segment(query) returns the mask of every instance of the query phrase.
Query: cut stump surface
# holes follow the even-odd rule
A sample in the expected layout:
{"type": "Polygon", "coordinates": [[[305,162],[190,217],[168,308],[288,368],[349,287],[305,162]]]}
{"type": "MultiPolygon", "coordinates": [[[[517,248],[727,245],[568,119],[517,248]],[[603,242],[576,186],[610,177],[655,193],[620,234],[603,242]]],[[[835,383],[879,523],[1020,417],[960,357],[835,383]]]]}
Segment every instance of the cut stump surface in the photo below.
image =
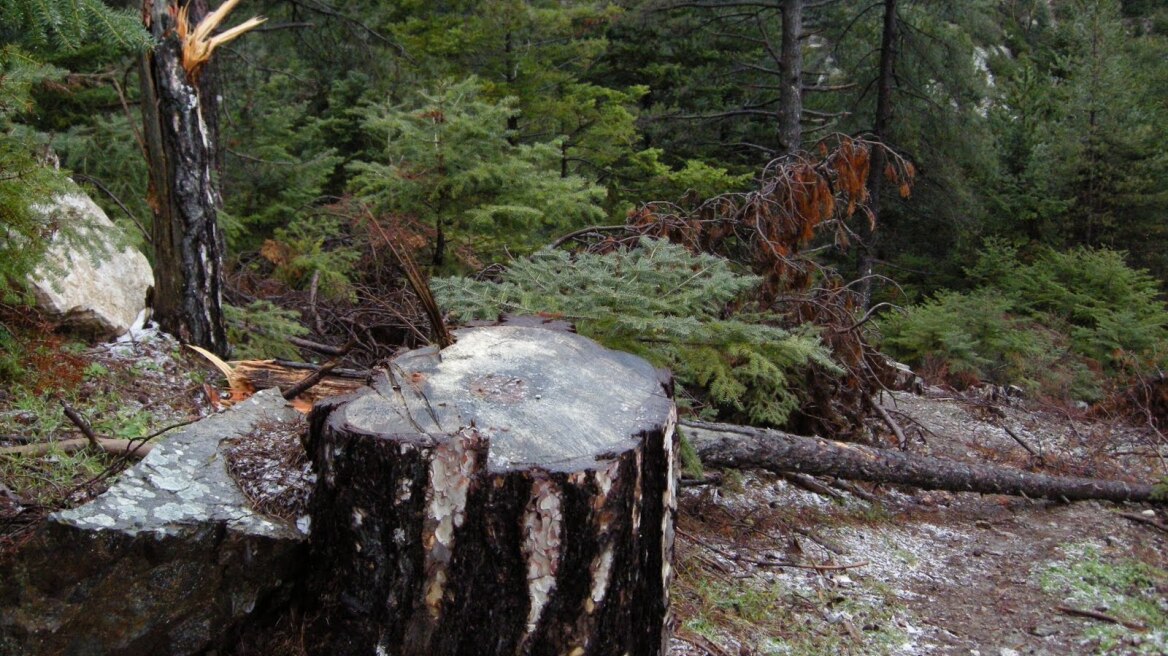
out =
{"type": "Polygon", "coordinates": [[[398,356],[365,392],[325,402],[313,410],[310,447],[319,475],[312,508],[310,592],[317,617],[311,651],[324,654],[662,654],[668,638],[668,597],[676,507],[677,443],[671,380],[641,359],[605,349],[578,334],[533,327],[501,326],[459,330],[456,344],[443,350],[421,349],[398,356]]]}

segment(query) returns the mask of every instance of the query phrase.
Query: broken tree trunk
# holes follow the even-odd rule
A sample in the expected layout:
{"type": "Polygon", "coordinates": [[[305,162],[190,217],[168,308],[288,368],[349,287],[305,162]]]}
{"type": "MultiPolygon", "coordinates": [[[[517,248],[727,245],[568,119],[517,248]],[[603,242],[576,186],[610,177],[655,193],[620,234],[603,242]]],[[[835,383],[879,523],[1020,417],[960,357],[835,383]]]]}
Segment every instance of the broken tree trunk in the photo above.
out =
{"type": "Polygon", "coordinates": [[[319,476],[311,507],[309,613],[317,618],[309,632],[309,653],[416,655],[474,654],[657,655],[666,651],[676,486],[676,417],[670,380],[639,358],[607,350],[572,333],[531,327],[501,326],[461,330],[451,348],[414,350],[394,359],[366,390],[320,403],[311,416],[309,447],[319,476]]]}
{"type": "MultiPolygon", "coordinates": [[[[175,7],[167,0],[143,0],[143,16],[158,45],[144,57],[141,67],[142,108],[146,151],[149,168],[149,199],[153,212],[154,281],[153,312],[161,327],[187,343],[196,344],[224,357],[229,350],[222,306],[223,257],[224,241],[216,220],[221,203],[217,181],[219,172],[216,145],[216,94],[211,73],[204,73],[201,84],[192,79],[183,65],[183,43],[177,29],[175,7]]],[[[208,13],[205,0],[188,0],[189,20],[196,22],[208,13]]]]}
{"type": "Polygon", "coordinates": [[[969,464],[811,437],[803,437],[777,431],[714,423],[686,422],[684,428],[686,437],[705,464],[715,467],[756,468],[781,473],[796,472],[880,483],[909,485],[927,489],[1012,495],[1070,501],[1092,499],[1116,501],[1149,501],[1153,492],[1152,486],[1089,478],[1046,476],[998,466],[969,464]]]}

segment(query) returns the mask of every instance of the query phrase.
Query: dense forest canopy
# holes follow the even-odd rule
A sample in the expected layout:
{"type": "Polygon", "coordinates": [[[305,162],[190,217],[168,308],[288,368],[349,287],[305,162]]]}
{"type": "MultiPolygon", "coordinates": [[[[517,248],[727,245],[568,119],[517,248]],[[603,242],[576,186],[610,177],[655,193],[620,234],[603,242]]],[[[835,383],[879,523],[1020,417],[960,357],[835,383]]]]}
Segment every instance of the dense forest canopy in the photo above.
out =
{"type": "MultiPolygon", "coordinates": [[[[279,337],[310,328],[321,338],[362,337],[370,359],[419,339],[416,302],[389,252],[401,248],[429,274],[501,280],[497,268],[584,228],[586,256],[568,260],[584,278],[649,237],[665,237],[689,247],[693,263],[673,251],[651,250],[637,260],[718,272],[716,298],[685,318],[701,325],[660,329],[661,341],[703,338],[698,348],[642,347],[683,372],[695,410],[781,425],[801,400],[814,428],[843,426],[815,391],[832,379],[831,395],[846,395],[855,381],[880,378],[866,352],[875,343],[952,383],[1013,383],[1061,400],[1099,400],[1126,379],[1163,365],[1168,315],[1161,300],[1168,264],[1168,9],[1150,0],[977,0],[970,2],[783,0],[756,2],[468,0],[436,1],[248,0],[241,11],[269,18],[246,37],[223,46],[204,74],[218,85],[220,221],[229,245],[228,313],[239,352],[288,349],[279,337]],[[733,271],[701,265],[707,256],[727,258],[733,271]],[[777,351],[765,341],[778,333],[792,341],[777,351]]],[[[130,5],[114,10],[93,0],[0,0],[0,276],[9,297],[45,231],[27,211],[30,200],[54,188],[48,152],[139,238],[151,214],[140,128],[138,54],[149,39],[128,20],[130,5]]],[[[663,317],[640,317],[647,306],[632,293],[601,304],[630,318],[617,329],[587,312],[573,318],[626,340],[663,317]]],[[[521,285],[522,272],[503,280],[525,311],[565,312],[579,305],[521,285]]],[[[499,308],[486,304],[448,308],[466,317],[499,308]]],[[[575,285],[562,262],[556,273],[575,285]]]]}

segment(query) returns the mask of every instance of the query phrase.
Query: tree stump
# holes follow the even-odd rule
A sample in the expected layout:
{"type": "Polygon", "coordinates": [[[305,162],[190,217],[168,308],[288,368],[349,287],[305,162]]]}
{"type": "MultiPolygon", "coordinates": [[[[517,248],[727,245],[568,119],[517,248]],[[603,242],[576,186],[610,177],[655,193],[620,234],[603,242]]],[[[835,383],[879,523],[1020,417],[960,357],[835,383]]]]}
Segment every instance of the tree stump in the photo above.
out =
{"type": "Polygon", "coordinates": [[[309,445],[319,477],[311,508],[309,611],[314,618],[308,637],[310,652],[324,654],[450,655],[457,654],[655,655],[666,653],[677,480],[677,442],[671,378],[637,357],[604,349],[590,340],[568,332],[525,326],[503,326],[457,331],[457,343],[445,349],[419,349],[395,358],[365,392],[320,403],[312,415],[309,445]]]}

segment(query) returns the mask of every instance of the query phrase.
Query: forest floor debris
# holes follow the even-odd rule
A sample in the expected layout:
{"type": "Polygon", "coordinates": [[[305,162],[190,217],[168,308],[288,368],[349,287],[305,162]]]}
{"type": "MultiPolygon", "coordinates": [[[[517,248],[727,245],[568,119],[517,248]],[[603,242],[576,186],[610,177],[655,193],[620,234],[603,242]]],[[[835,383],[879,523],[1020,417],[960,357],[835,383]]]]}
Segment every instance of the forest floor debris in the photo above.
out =
{"type": "MultiPolygon", "coordinates": [[[[1168,652],[1168,533],[1158,529],[1168,518],[1142,506],[1089,502],[1064,505],[1009,497],[844,485],[817,478],[836,492],[833,496],[815,493],[769,474],[729,471],[721,474],[720,485],[686,486],[681,496],[674,603],[677,626],[672,656],[739,654],[994,654],[1158,654],[1168,652]]],[[[885,394],[884,407],[902,428],[910,451],[971,462],[992,462],[1045,472],[1153,481],[1163,475],[1165,447],[1152,435],[1116,421],[1093,421],[1056,409],[1032,410],[1019,402],[997,403],[935,390],[925,395],[885,394]],[[1009,434],[1011,430],[1040,453],[1041,462],[1009,434]]],[[[61,352],[46,343],[43,363],[29,365],[44,383],[42,407],[12,389],[0,397],[0,433],[9,444],[74,437],[77,428],[63,418],[48,385],[76,379],[77,392],[68,398],[102,436],[140,436],[164,424],[209,413],[207,375],[162,336],[140,335],[130,342],[61,352]]],[[[229,448],[234,473],[257,484],[247,491],[260,509],[290,519],[300,516],[311,474],[297,448],[302,425],[288,425],[247,436],[229,448]]],[[[5,464],[0,476],[0,526],[11,544],[49,508],[53,495],[94,478],[109,457],[86,453],[84,466],[57,455],[5,464]]],[[[77,504],[101,489],[91,484],[68,501],[77,504]]],[[[887,431],[885,423],[876,418],[872,428],[887,431]]],[[[883,434],[891,447],[897,438],[883,434]]]]}
{"type": "MultiPolygon", "coordinates": [[[[815,494],[763,473],[725,477],[722,487],[688,487],[682,496],[675,603],[679,626],[672,656],[716,654],[983,654],[1168,654],[1168,535],[1152,525],[1123,517],[1123,512],[1162,522],[1162,515],[1139,506],[1089,502],[1062,504],[1002,496],[873,488],[881,500],[874,504],[844,492],[842,501],[815,494]],[[845,569],[774,566],[781,561],[815,565],[863,564],[845,569]]],[[[990,461],[1033,467],[1032,457],[1002,429],[1003,420],[1044,449],[1045,466],[1061,473],[1153,480],[1163,475],[1153,437],[1122,424],[1075,420],[1060,412],[1032,411],[1018,405],[998,406],[935,392],[930,396],[886,395],[886,406],[901,414],[915,451],[967,461],[990,461]]]]}

